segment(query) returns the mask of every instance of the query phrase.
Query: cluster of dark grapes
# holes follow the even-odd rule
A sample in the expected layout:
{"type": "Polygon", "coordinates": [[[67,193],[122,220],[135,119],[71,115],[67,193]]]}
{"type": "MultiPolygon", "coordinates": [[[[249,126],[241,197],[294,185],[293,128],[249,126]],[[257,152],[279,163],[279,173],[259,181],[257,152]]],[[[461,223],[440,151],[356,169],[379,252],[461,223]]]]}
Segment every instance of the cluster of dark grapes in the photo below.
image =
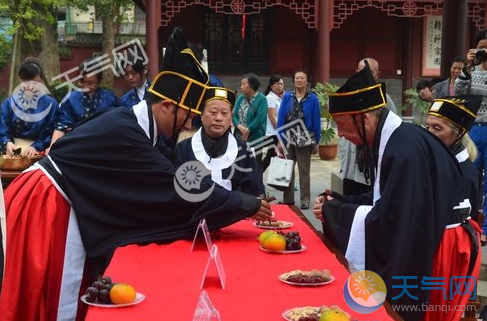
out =
{"type": "Polygon", "coordinates": [[[298,321],[318,321],[319,319],[319,315],[316,313],[311,313],[311,314],[307,316],[303,316],[298,319],[298,321]]]}
{"type": "Polygon", "coordinates": [[[286,232],[278,231],[278,233],[284,236],[286,240],[286,246],[285,250],[287,251],[291,251],[300,250],[301,248],[301,238],[298,231],[294,231],[286,232]]]}
{"type": "Polygon", "coordinates": [[[307,284],[322,283],[326,281],[321,276],[315,275],[297,274],[299,275],[292,275],[287,278],[287,281],[297,283],[303,283],[307,284]]]}
{"type": "Polygon", "coordinates": [[[91,303],[95,302],[105,304],[110,304],[111,302],[109,293],[114,284],[109,276],[105,276],[100,280],[93,282],[91,286],[86,289],[85,296],[85,300],[91,303]]]}

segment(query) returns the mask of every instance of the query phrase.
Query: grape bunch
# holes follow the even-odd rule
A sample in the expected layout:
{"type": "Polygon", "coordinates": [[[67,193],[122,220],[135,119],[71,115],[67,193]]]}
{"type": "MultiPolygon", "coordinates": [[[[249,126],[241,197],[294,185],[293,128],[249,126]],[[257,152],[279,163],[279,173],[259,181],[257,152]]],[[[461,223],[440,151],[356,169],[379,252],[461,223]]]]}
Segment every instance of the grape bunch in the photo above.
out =
{"type": "Polygon", "coordinates": [[[317,313],[313,313],[307,316],[303,316],[298,319],[298,321],[318,321],[319,319],[319,315],[317,313]]]}
{"type": "Polygon", "coordinates": [[[284,236],[286,240],[286,246],[285,250],[288,251],[293,251],[300,250],[301,248],[301,238],[298,231],[294,231],[286,232],[285,232],[280,231],[276,232],[284,236]]]}
{"type": "Polygon", "coordinates": [[[110,291],[114,284],[109,276],[105,276],[100,280],[98,280],[92,283],[91,287],[88,287],[85,293],[85,300],[90,303],[94,303],[95,302],[103,304],[108,304],[112,303],[110,299],[110,291]]]}

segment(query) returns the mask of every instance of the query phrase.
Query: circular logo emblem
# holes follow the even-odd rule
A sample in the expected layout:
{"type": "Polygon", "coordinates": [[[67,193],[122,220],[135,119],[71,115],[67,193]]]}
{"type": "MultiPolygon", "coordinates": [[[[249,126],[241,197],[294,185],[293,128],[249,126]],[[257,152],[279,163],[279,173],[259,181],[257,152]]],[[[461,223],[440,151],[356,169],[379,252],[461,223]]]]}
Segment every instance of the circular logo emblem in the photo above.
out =
{"type": "Polygon", "coordinates": [[[11,96],[11,107],[16,116],[27,122],[36,122],[41,120],[48,115],[52,107],[52,103],[45,108],[37,108],[45,106],[38,106],[41,97],[50,93],[47,87],[41,83],[36,81],[25,81],[18,85],[14,90],[11,96]]]}
{"type": "Polygon", "coordinates": [[[214,188],[214,182],[209,189],[204,192],[200,193],[199,192],[201,186],[201,182],[204,176],[211,175],[211,172],[202,164],[198,161],[190,161],[181,165],[176,171],[174,179],[174,185],[175,189],[179,196],[188,201],[193,202],[199,202],[207,198],[212,192],[214,188]],[[191,191],[194,189],[196,191],[191,191]]]}
{"type": "Polygon", "coordinates": [[[372,271],[364,270],[353,273],[345,282],[343,292],[346,303],[353,310],[362,314],[368,314],[377,310],[385,302],[387,290],[385,284],[381,277],[372,271]]]}

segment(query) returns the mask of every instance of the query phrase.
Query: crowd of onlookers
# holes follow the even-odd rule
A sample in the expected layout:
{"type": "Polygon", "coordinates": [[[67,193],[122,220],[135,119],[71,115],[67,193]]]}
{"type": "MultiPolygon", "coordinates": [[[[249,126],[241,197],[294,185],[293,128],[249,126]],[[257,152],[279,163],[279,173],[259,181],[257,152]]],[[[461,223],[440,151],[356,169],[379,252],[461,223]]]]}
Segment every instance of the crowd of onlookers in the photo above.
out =
{"type": "Polygon", "coordinates": [[[12,95],[2,102],[0,114],[0,147],[5,155],[12,156],[18,154],[26,156],[32,156],[39,153],[49,152],[50,146],[79,123],[89,118],[95,113],[109,108],[122,106],[130,108],[142,100],[151,83],[147,76],[147,66],[140,61],[129,55],[124,71],[124,78],[131,88],[128,92],[119,98],[109,90],[100,87],[103,72],[91,72],[89,67],[92,61],[88,59],[82,62],[79,67],[79,80],[72,84],[77,90],[70,90],[59,104],[52,96],[48,94],[48,90],[42,83],[45,78],[44,72],[39,60],[32,58],[26,59],[20,66],[17,74],[21,83],[14,91],[12,95]]]}

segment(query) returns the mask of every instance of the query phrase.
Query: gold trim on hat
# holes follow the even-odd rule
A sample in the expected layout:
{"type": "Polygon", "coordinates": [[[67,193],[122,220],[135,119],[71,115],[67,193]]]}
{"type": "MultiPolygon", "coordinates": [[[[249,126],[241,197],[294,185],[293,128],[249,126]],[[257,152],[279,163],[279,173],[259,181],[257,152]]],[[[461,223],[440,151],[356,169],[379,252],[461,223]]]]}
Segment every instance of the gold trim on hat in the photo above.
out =
{"type": "MultiPolygon", "coordinates": [[[[329,94],[330,98],[332,96],[345,96],[352,95],[363,92],[371,90],[376,88],[377,87],[381,87],[381,95],[382,93],[382,85],[383,84],[379,83],[378,84],[371,86],[359,89],[354,91],[341,93],[336,92],[332,93],[329,94]]],[[[383,98],[383,95],[382,96],[383,98]]]]}
{"type": "Polygon", "coordinates": [[[353,111],[335,112],[331,112],[332,116],[349,115],[364,113],[386,106],[387,104],[388,103],[384,102],[383,103],[369,107],[370,108],[362,109],[357,111],[353,111]]]}
{"type": "Polygon", "coordinates": [[[158,74],[153,81],[148,91],[160,98],[170,100],[174,104],[197,114],[201,114],[199,108],[203,100],[207,87],[206,85],[187,76],[183,74],[172,71],[163,71],[158,74]],[[153,89],[158,79],[165,75],[173,75],[184,79],[188,81],[188,82],[184,91],[178,103],[174,98],[168,97],[160,93],[153,89]],[[202,92],[195,107],[190,107],[183,104],[188,92],[193,84],[199,86],[203,88],[202,92]]]}
{"type": "Polygon", "coordinates": [[[230,105],[232,109],[234,108],[233,104],[227,99],[224,97],[218,96],[214,96],[214,97],[207,99],[204,103],[206,106],[206,102],[207,103],[214,100],[221,100],[226,102],[230,105]]]}
{"type": "Polygon", "coordinates": [[[441,114],[434,112],[429,112],[428,115],[432,115],[442,119],[444,119],[448,121],[457,127],[463,130],[464,131],[466,131],[466,128],[463,126],[459,124],[455,121],[441,114]]]}
{"type": "Polygon", "coordinates": [[[381,83],[378,83],[378,84],[364,88],[349,92],[341,93],[334,92],[329,94],[330,97],[335,96],[349,96],[372,90],[379,88],[380,95],[382,99],[382,103],[369,107],[368,108],[355,111],[332,112],[329,113],[335,116],[351,114],[358,114],[367,112],[386,106],[387,104],[384,94],[382,89],[383,87],[381,83]]]}
{"type": "Polygon", "coordinates": [[[476,114],[475,114],[468,109],[469,108],[464,107],[465,105],[460,103],[467,101],[463,99],[457,99],[453,100],[441,98],[438,99],[435,99],[435,102],[438,101],[446,102],[451,104],[455,106],[473,117],[474,119],[476,118],[476,114]]]}
{"type": "Polygon", "coordinates": [[[201,63],[196,57],[194,54],[194,52],[189,48],[185,48],[187,49],[184,49],[180,52],[182,53],[191,55],[194,60],[202,72],[207,75],[207,80],[205,84],[208,85],[209,81],[209,77],[208,73],[205,69],[201,63]]]}

